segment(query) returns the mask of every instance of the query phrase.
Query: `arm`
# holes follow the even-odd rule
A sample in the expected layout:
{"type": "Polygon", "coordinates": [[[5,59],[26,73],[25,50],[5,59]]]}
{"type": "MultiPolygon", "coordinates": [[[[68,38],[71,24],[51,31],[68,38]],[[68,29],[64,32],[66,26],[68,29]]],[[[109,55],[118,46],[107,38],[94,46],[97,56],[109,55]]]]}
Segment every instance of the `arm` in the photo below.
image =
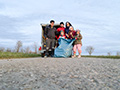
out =
{"type": "Polygon", "coordinates": [[[72,33],[71,36],[72,38],[76,38],[75,37],[72,33]]]}
{"type": "Polygon", "coordinates": [[[80,33],[78,37],[76,38],[81,40],[82,39],[82,35],[80,33]]]}
{"type": "Polygon", "coordinates": [[[55,33],[58,38],[59,35],[59,28],[55,30],[55,33]]]}
{"type": "Polygon", "coordinates": [[[49,38],[47,37],[48,31],[48,27],[46,25],[45,32],[45,38],[49,38]]]}
{"type": "Polygon", "coordinates": [[[75,38],[76,32],[72,32],[71,37],[74,38],[75,38]]]}

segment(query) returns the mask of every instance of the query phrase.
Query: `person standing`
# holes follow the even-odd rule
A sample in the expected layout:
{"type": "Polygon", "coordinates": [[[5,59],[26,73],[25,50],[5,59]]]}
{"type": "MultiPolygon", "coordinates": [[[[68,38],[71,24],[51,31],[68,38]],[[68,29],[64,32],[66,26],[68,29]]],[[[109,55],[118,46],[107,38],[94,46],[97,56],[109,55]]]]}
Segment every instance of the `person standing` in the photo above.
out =
{"type": "Polygon", "coordinates": [[[78,58],[82,57],[81,56],[82,49],[81,51],[82,41],[81,42],[82,36],[79,29],[77,29],[76,32],[75,39],[77,40],[74,41],[73,54],[72,58],[75,58],[76,56],[76,52],[78,48],[78,54],[79,52],[78,58]]]}
{"type": "Polygon", "coordinates": [[[51,55],[52,58],[54,56],[55,42],[56,35],[55,35],[57,30],[54,26],[55,21],[53,19],[52,21],[51,19],[50,24],[49,26],[46,26],[45,31],[46,45],[46,50],[45,57],[46,57],[50,54],[48,52],[50,48],[51,48],[52,48],[51,55]],[[51,47],[51,46],[52,46],[53,47],[51,47]]]}
{"type": "Polygon", "coordinates": [[[69,27],[73,25],[71,23],[67,21],[66,23],[65,34],[68,39],[67,35],[68,36],[69,31],[69,27]]]}
{"type": "Polygon", "coordinates": [[[74,30],[73,26],[70,26],[69,29],[68,36],[67,34],[68,39],[74,39],[75,37],[74,36],[76,35],[76,31],[74,30]]]}

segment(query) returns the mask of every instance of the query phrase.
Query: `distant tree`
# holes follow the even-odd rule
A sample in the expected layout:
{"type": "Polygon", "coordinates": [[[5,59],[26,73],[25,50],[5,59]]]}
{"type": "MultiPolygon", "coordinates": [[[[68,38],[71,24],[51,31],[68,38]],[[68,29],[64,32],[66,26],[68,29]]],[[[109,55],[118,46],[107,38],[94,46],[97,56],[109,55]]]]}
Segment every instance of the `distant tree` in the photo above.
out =
{"type": "Polygon", "coordinates": [[[89,53],[90,57],[91,55],[94,51],[94,47],[90,46],[87,46],[85,50],[89,53]]]}
{"type": "Polygon", "coordinates": [[[20,51],[21,53],[25,53],[25,49],[23,48],[21,48],[20,51]]]}
{"type": "Polygon", "coordinates": [[[118,50],[116,54],[118,56],[120,56],[120,52],[118,50]]]}
{"type": "Polygon", "coordinates": [[[25,53],[30,53],[30,47],[29,46],[25,48],[25,53]]]}
{"type": "Polygon", "coordinates": [[[15,47],[12,51],[12,52],[16,52],[16,51],[15,47]]]}
{"type": "Polygon", "coordinates": [[[8,49],[7,47],[6,52],[12,52],[12,51],[9,47],[8,49]]]}
{"type": "Polygon", "coordinates": [[[0,52],[4,52],[5,48],[4,47],[0,47],[0,52]]]}
{"type": "Polygon", "coordinates": [[[21,47],[22,47],[22,42],[21,41],[17,41],[16,46],[16,52],[19,52],[21,47]]]}
{"type": "Polygon", "coordinates": [[[111,52],[108,52],[107,55],[110,56],[111,56],[111,52]]]}
{"type": "Polygon", "coordinates": [[[38,49],[37,44],[38,43],[34,42],[33,46],[33,50],[34,48],[36,55],[37,53],[37,47],[38,49]]]}

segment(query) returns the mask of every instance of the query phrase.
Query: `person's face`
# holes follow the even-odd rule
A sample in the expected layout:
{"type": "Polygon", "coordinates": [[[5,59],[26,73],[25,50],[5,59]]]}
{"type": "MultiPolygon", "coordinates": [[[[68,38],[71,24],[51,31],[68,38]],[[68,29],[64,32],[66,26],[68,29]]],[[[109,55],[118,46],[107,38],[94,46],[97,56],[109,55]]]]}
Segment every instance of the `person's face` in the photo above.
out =
{"type": "Polygon", "coordinates": [[[67,27],[71,26],[70,25],[67,21],[67,27]]]}
{"type": "Polygon", "coordinates": [[[64,35],[64,32],[61,32],[61,35],[64,35]]]}
{"type": "Polygon", "coordinates": [[[78,34],[81,32],[77,31],[77,35],[78,34]]]}
{"type": "Polygon", "coordinates": [[[64,27],[64,24],[60,24],[61,27],[64,27]]]}
{"type": "Polygon", "coordinates": [[[72,32],[73,28],[74,27],[70,27],[69,31],[70,29],[72,32]]]}
{"type": "Polygon", "coordinates": [[[53,22],[50,23],[52,28],[54,26],[54,22],[53,22]]]}

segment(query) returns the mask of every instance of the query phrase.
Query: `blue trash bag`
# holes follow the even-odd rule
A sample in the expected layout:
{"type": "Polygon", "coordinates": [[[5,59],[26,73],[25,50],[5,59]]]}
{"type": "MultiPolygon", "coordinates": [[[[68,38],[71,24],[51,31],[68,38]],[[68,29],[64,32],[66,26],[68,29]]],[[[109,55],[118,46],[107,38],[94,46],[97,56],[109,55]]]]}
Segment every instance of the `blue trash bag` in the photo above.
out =
{"type": "Polygon", "coordinates": [[[70,40],[72,39],[67,39],[61,38],[58,40],[59,46],[55,49],[54,53],[54,57],[62,57],[67,58],[65,57],[70,57],[72,54],[73,45],[72,45],[75,40],[75,39],[70,40]]]}

